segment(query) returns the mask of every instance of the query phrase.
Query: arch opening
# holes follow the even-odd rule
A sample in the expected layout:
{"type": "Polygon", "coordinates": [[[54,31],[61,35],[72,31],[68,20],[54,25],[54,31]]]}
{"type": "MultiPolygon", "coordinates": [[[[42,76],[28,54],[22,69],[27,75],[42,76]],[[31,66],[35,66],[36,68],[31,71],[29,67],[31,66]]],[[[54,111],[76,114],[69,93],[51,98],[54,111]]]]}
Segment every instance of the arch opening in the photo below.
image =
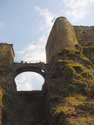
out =
{"type": "Polygon", "coordinates": [[[42,75],[39,74],[34,72],[28,71],[24,72],[23,72],[19,74],[15,77],[15,81],[17,89],[17,91],[33,91],[42,90],[42,86],[43,86],[45,80],[42,75]]]}

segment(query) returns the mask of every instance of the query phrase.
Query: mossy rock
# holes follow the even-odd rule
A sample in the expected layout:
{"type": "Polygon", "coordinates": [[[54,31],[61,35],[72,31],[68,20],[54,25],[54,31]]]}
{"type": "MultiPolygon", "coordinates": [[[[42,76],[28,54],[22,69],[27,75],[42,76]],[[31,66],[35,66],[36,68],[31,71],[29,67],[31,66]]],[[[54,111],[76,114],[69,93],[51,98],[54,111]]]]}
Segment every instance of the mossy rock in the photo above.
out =
{"type": "Polygon", "coordinates": [[[66,81],[70,81],[73,80],[74,73],[74,69],[73,68],[66,65],[63,71],[64,75],[66,81]]]}

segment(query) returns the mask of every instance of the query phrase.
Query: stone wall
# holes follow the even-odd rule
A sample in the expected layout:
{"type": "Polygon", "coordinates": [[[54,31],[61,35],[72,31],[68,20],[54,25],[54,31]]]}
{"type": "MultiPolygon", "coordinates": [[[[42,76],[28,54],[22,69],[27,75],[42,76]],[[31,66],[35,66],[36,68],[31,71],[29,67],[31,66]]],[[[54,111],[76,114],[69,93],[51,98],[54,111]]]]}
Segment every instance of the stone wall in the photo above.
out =
{"type": "Polygon", "coordinates": [[[45,96],[43,92],[42,91],[38,91],[26,92],[20,91],[22,92],[17,92],[12,96],[10,98],[8,94],[6,97],[7,100],[5,100],[8,105],[6,105],[7,110],[5,110],[3,119],[4,123],[4,125],[13,125],[11,124],[16,125],[41,125],[45,124],[45,104],[44,106],[45,99],[44,101],[45,97],[45,96]]]}
{"type": "Polygon", "coordinates": [[[78,42],[83,46],[89,46],[94,45],[94,26],[74,26],[74,27],[76,34],[78,42]]]}

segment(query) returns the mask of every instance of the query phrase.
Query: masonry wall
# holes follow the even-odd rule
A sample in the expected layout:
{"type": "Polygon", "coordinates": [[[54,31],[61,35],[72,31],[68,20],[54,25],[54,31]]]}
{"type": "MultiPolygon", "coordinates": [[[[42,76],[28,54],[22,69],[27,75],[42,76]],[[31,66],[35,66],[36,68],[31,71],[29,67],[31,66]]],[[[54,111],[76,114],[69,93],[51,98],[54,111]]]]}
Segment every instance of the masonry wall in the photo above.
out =
{"type": "MultiPolygon", "coordinates": [[[[17,125],[34,125],[32,124],[42,125],[44,124],[45,116],[44,107],[45,109],[44,104],[44,97],[45,97],[43,93],[40,91],[35,91],[31,92],[17,92],[17,105],[15,114],[14,119],[14,123],[12,124],[17,125]]],[[[11,108],[10,109],[11,111],[11,108]]]]}
{"type": "Polygon", "coordinates": [[[87,46],[94,45],[94,26],[74,26],[74,27],[76,34],[78,42],[83,46],[87,46]]]}

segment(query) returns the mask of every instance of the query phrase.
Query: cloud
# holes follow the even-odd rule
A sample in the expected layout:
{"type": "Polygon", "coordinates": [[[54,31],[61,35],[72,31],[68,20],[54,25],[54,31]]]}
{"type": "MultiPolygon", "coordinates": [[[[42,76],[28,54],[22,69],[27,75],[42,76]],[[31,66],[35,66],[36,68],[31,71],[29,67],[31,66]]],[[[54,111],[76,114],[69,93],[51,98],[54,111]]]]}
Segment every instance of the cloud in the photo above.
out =
{"type": "MultiPolygon", "coordinates": [[[[46,57],[45,48],[48,37],[48,35],[50,31],[53,24],[54,15],[47,9],[41,8],[39,6],[35,6],[35,9],[38,13],[41,18],[40,23],[41,21],[41,24],[39,28],[41,29],[42,32],[43,30],[43,36],[42,34],[39,38],[38,37],[36,41],[31,41],[31,43],[25,47],[25,49],[18,51],[15,53],[19,56],[16,57],[21,57],[21,59],[27,62],[38,62],[43,61],[41,62],[46,62],[46,57]]],[[[20,58],[16,59],[19,60],[20,60],[20,58]]]]}
{"type": "Polygon", "coordinates": [[[30,42],[32,43],[28,45],[24,50],[20,51],[17,52],[17,53],[21,58],[23,60],[27,62],[30,62],[34,63],[42,61],[42,62],[46,62],[45,45],[46,47],[46,38],[47,37],[43,36],[41,37],[36,41],[30,42]]]}
{"type": "Polygon", "coordinates": [[[76,0],[78,1],[72,0],[63,0],[63,5],[64,3],[63,7],[64,7],[62,10],[63,13],[66,13],[64,14],[70,18],[71,16],[72,20],[74,20],[75,21],[87,18],[89,14],[90,16],[92,12],[93,15],[94,9],[94,0],[76,0]]]}
{"type": "Polygon", "coordinates": [[[35,6],[35,10],[37,11],[41,18],[41,22],[43,22],[41,24],[42,28],[40,29],[44,30],[46,30],[44,31],[48,33],[51,28],[53,24],[54,15],[51,11],[50,12],[48,8],[40,8],[39,6],[35,6]]]}
{"type": "Polygon", "coordinates": [[[55,8],[55,9],[50,10],[47,8],[42,8],[38,6],[35,6],[35,10],[38,12],[41,17],[42,23],[43,24],[42,28],[45,32],[47,29],[48,34],[49,33],[53,24],[55,19],[60,16],[64,16],[68,18],[72,23],[80,25],[81,24],[83,24],[81,23],[88,25],[86,24],[90,24],[88,23],[89,22],[93,23],[94,21],[94,16],[92,16],[94,11],[94,0],[76,0],[78,1],[74,0],[61,0],[61,2],[59,2],[55,8]],[[88,21],[87,23],[87,19],[88,21]]]}

